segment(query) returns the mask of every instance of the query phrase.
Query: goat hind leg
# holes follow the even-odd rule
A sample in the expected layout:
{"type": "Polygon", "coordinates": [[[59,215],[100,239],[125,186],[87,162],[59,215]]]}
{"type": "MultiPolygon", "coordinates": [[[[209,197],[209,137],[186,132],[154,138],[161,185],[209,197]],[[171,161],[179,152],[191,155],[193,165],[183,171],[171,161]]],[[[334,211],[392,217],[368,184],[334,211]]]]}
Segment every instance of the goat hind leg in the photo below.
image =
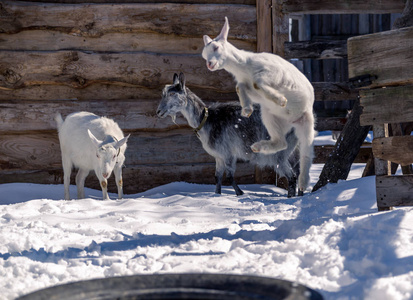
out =
{"type": "Polygon", "coordinates": [[[244,193],[239,187],[236,183],[234,177],[235,172],[236,168],[236,159],[230,159],[230,160],[226,162],[226,173],[229,180],[231,184],[234,189],[237,196],[240,196],[244,194],[244,193]]]}
{"type": "Polygon", "coordinates": [[[89,172],[87,171],[89,170],[79,169],[77,174],[76,177],[77,195],[77,199],[83,199],[85,198],[84,187],[85,180],[89,172]]]}

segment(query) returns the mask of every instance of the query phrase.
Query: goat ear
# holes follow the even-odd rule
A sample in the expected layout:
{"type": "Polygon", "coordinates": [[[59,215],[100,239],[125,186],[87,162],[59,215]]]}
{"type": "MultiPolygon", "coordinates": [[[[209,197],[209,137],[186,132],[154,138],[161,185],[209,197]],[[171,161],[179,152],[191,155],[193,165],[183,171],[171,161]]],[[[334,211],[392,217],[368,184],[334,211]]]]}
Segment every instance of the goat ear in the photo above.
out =
{"type": "Polygon", "coordinates": [[[175,85],[179,84],[179,78],[177,73],[175,73],[173,79],[173,84],[175,85]]]}
{"type": "Polygon", "coordinates": [[[130,133],[129,135],[123,138],[114,145],[115,149],[118,149],[125,144],[130,136],[130,133]]]}
{"type": "Polygon", "coordinates": [[[220,33],[220,34],[214,39],[218,41],[219,40],[227,41],[229,30],[229,24],[228,19],[229,18],[225,17],[225,22],[223,27],[220,33]]]}
{"type": "Polygon", "coordinates": [[[92,133],[88,128],[88,134],[92,142],[96,147],[97,148],[99,147],[102,142],[103,141],[98,140],[92,133]]]}
{"type": "Polygon", "coordinates": [[[203,36],[204,44],[205,45],[209,44],[212,40],[209,36],[205,35],[203,36]]]}
{"type": "Polygon", "coordinates": [[[185,77],[184,73],[181,72],[179,76],[180,85],[182,90],[185,91],[185,77]]]}

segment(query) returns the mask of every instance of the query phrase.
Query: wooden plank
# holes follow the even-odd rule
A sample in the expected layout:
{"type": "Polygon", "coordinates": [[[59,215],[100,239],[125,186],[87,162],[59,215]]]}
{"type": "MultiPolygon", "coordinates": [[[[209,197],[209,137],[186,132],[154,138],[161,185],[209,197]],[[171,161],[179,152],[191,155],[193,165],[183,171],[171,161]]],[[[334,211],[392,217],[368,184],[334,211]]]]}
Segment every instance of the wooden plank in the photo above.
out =
{"type": "MultiPolygon", "coordinates": [[[[156,88],[148,88],[132,85],[124,86],[117,84],[112,84],[96,83],[82,88],[75,88],[70,86],[58,85],[36,85],[28,86],[23,88],[2,90],[0,94],[0,101],[10,102],[14,101],[16,103],[20,101],[58,101],[62,100],[75,101],[100,101],[111,100],[115,101],[126,100],[131,100],[140,101],[151,100],[156,102],[160,100],[163,85],[156,88]]],[[[210,86],[192,86],[188,81],[187,86],[202,99],[206,101],[238,101],[238,97],[235,90],[226,92],[217,90],[210,86]]],[[[192,76],[188,73],[186,73],[188,77],[192,76]]],[[[172,83],[172,77],[169,83],[172,83]]],[[[83,104],[79,103],[80,107],[83,104]]],[[[66,105],[62,103],[63,107],[66,105]]]]}
{"type": "Polygon", "coordinates": [[[312,82],[315,94],[315,101],[333,101],[356,100],[359,95],[359,91],[352,87],[346,82],[312,82]]]}
{"type": "Polygon", "coordinates": [[[282,12],[286,14],[296,13],[309,14],[361,14],[366,13],[375,14],[396,13],[400,13],[403,11],[405,4],[405,0],[373,0],[369,1],[357,0],[323,0],[319,1],[307,0],[277,0],[277,2],[281,4],[282,12]]]}
{"type": "Polygon", "coordinates": [[[90,4],[91,3],[65,5],[49,3],[40,4],[31,2],[9,1],[2,1],[2,13],[0,19],[1,33],[15,33],[24,30],[45,29],[68,33],[73,35],[89,37],[99,37],[106,33],[112,32],[148,32],[184,36],[201,37],[205,34],[217,35],[220,31],[223,23],[224,16],[228,17],[231,25],[230,38],[241,39],[254,39],[256,35],[256,7],[248,5],[223,4],[219,5],[198,4],[148,3],[90,4]]]}
{"type": "Polygon", "coordinates": [[[94,53],[78,51],[52,51],[48,52],[26,51],[0,51],[0,89],[15,89],[33,85],[64,85],[76,88],[83,88],[92,84],[115,84],[161,90],[165,84],[170,84],[173,73],[185,72],[191,85],[207,87],[223,92],[234,91],[234,85],[232,76],[224,70],[213,72],[207,70],[204,59],[199,55],[173,55],[137,52],[117,53],[94,53]]]}
{"type": "Polygon", "coordinates": [[[413,65],[413,56],[410,54],[413,47],[413,27],[405,28],[367,35],[350,38],[348,41],[348,54],[349,78],[365,75],[372,75],[377,77],[369,87],[373,87],[395,85],[413,83],[413,68],[410,67],[413,65]]]}
{"type": "Polygon", "coordinates": [[[273,40],[272,42],[273,48],[272,52],[284,58],[284,53],[285,49],[284,45],[289,39],[289,19],[288,15],[283,13],[282,8],[282,3],[278,0],[272,0],[272,8],[273,30],[273,40]]]}
{"type": "Polygon", "coordinates": [[[373,149],[373,153],[375,157],[402,165],[402,166],[412,164],[413,162],[413,136],[391,136],[393,137],[375,138],[372,143],[373,149]]]}
{"type": "MultiPolygon", "coordinates": [[[[110,0],[27,0],[26,2],[58,3],[67,4],[72,4],[93,3],[116,3],[116,1],[110,0]]],[[[255,5],[256,0],[233,0],[229,1],[225,0],[196,0],[196,4],[234,4],[251,5],[255,5]]],[[[121,3],[179,3],[194,4],[194,0],[122,0],[121,3]]]]}
{"type": "Polygon", "coordinates": [[[272,0],[257,0],[256,4],[257,8],[257,52],[267,52],[272,53],[272,20],[271,16],[272,12],[271,8],[272,4],[272,0]]]}
{"type": "MultiPolygon", "coordinates": [[[[133,33],[107,33],[99,37],[85,37],[68,33],[49,30],[26,30],[14,34],[0,33],[0,50],[17,50],[40,51],[73,50],[81,49],[85,51],[112,52],[142,51],[159,53],[180,54],[198,54],[202,51],[204,44],[201,37],[183,37],[170,34],[149,33],[145,32],[133,33]]],[[[256,44],[255,39],[245,40],[230,40],[237,48],[250,51],[256,51],[256,44]]]]}
{"type": "Polygon", "coordinates": [[[367,125],[391,123],[409,122],[413,120],[413,86],[401,86],[397,87],[389,87],[380,89],[360,90],[361,104],[363,107],[363,111],[360,119],[361,125],[367,125]]]}
{"type": "Polygon", "coordinates": [[[376,184],[377,202],[379,207],[407,206],[413,206],[413,175],[404,175],[402,176],[376,176],[376,184]]]}
{"type": "MultiPolygon", "coordinates": [[[[0,101],[15,101],[16,103],[20,101],[36,101],[40,100],[44,101],[69,100],[76,100],[80,101],[89,100],[101,101],[106,100],[129,100],[133,99],[140,100],[150,100],[159,101],[161,93],[162,86],[152,89],[134,85],[133,84],[125,86],[112,84],[97,83],[81,88],[75,88],[70,86],[56,85],[36,85],[28,86],[23,88],[2,90],[0,94],[0,101]]],[[[353,100],[357,99],[359,94],[358,90],[350,87],[348,83],[342,82],[312,82],[314,88],[315,96],[315,101],[338,101],[353,100]]],[[[239,101],[235,91],[221,91],[209,86],[193,86],[189,78],[187,85],[192,91],[202,99],[206,101],[239,101]]],[[[185,73],[188,78],[192,77],[190,73],[185,73]]],[[[167,84],[172,82],[172,78],[167,84]]]]}
{"type": "Polygon", "coordinates": [[[347,58],[347,40],[333,40],[331,41],[310,41],[288,42],[285,43],[285,58],[288,59],[338,59],[347,58]]]}

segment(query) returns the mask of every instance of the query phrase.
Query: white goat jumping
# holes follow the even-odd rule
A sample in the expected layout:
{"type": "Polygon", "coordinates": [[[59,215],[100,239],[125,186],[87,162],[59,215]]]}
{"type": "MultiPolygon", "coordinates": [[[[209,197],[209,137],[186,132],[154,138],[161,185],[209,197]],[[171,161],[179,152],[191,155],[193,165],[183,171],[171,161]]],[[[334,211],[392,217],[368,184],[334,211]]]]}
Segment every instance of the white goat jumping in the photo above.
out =
{"type": "Polygon", "coordinates": [[[86,112],[77,112],[69,114],[64,122],[60,113],[55,116],[58,128],[64,174],[64,191],[66,200],[70,200],[69,188],[71,171],[73,166],[79,169],[76,177],[77,193],[77,198],[81,199],[85,198],[84,189],[84,182],[90,171],[94,170],[99,180],[103,194],[103,199],[108,200],[109,198],[107,191],[107,180],[114,171],[118,192],[119,200],[123,195],[122,167],[125,160],[126,143],[130,135],[125,138],[117,123],[110,119],[86,112]]]}
{"type": "Polygon", "coordinates": [[[299,140],[300,162],[300,174],[298,179],[299,195],[302,195],[309,182],[309,171],[314,154],[313,143],[315,137],[313,108],[314,96],[314,90],[308,79],[293,65],[277,55],[268,53],[254,53],[238,49],[227,41],[229,29],[228,19],[225,17],[225,23],[219,35],[213,41],[208,35],[204,36],[204,48],[202,54],[210,71],[224,69],[234,76],[236,83],[236,89],[242,108],[242,115],[248,117],[253,113],[253,103],[260,103],[262,120],[272,139],[258,141],[251,146],[253,151],[265,154],[275,153],[287,148],[286,135],[293,127],[299,140]]]}

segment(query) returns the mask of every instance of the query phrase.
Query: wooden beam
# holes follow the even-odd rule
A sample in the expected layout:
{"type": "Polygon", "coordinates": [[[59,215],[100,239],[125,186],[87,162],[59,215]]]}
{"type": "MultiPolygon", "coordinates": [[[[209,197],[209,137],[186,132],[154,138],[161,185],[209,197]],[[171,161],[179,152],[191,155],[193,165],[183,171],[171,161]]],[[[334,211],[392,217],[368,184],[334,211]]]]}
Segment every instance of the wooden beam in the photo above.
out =
{"type": "Polygon", "coordinates": [[[121,32],[132,33],[142,32],[191,37],[199,37],[202,41],[202,36],[206,34],[216,36],[220,31],[226,15],[229,19],[232,28],[229,33],[229,38],[244,39],[247,35],[249,40],[256,38],[256,7],[249,5],[217,4],[199,4],[167,3],[119,3],[115,5],[111,3],[93,4],[87,3],[62,5],[58,3],[42,3],[15,1],[2,1],[1,5],[0,28],[0,33],[15,33],[25,30],[33,30],[37,29],[63,32],[73,35],[85,37],[100,37],[107,33],[121,32]]]}
{"type": "Polygon", "coordinates": [[[396,163],[402,165],[402,166],[412,164],[413,162],[413,136],[396,136],[380,138],[375,138],[372,143],[373,151],[374,156],[378,158],[396,163]]]}
{"type": "Polygon", "coordinates": [[[360,90],[361,104],[363,111],[360,119],[361,125],[368,125],[390,123],[410,122],[413,118],[413,86],[406,86],[390,87],[379,89],[360,90]]]}
{"type": "Polygon", "coordinates": [[[267,52],[272,53],[272,11],[271,7],[272,3],[272,0],[256,0],[257,12],[257,52],[267,52]]]}
{"type": "Polygon", "coordinates": [[[332,41],[311,41],[289,42],[285,43],[285,58],[288,59],[338,59],[347,58],[347,40],[334,40],[332,41]]]}
{"type": "Polygon", "coordinates": [[[413,83],[413,68],[409,67],[413,65],[413,56],[410,54],[413,47],[413,27],[399,29],[350,38],[348,41],[348,56],[349,78],[365,75],[371,75],[376,77],[369,87],[376,87],[405,84],[413,83]]]}
{"type": "Polygon", "coordinates": [[[273,11],[272,9],[273,29],[273,53],[274,53],[282,57],[286,56],[285,55],[285,49],[284,45],[289,39],[289,18],[287,14],[283,13],[282,8],[282,0],[272,0],[272,5],[273,11]]]}
{"type": "Polygon", "coordinates": [[[407,206],[413,206],[413,175],[404,175],[402,176],[376,176],[376,184],[377,202],[379,207],[407,206]]]}
{"type": "Polygon", "coordinates": [[[231,92],[235,90],[232,76],[224,70],[209,72],[205,66],[205,60],[199,55],[175,55],[137,52],[113,53],[94,53],[79,51],[0,51],[0,89],[15,89],[37,85],[64,85],[76,88],[83,88],[95,83],[106,84],[115,84],[153,89],[160,93],[165,84],[170,84],[174,73],[185,72],[192,86],[212,87],[223,92],[231,92]]]}
{"type": "Polygon", "coordinates": [[[375,0],[371,1],[355,0],[323,0],[319,1],[307,0],[279,0],[282,4],[282,13],[287,14],[295,13],[306,14],[368,14],[366,13],[375,14],[396,13],[400,13],[403,11],[405,4],[405,0],[375,0]]]}

